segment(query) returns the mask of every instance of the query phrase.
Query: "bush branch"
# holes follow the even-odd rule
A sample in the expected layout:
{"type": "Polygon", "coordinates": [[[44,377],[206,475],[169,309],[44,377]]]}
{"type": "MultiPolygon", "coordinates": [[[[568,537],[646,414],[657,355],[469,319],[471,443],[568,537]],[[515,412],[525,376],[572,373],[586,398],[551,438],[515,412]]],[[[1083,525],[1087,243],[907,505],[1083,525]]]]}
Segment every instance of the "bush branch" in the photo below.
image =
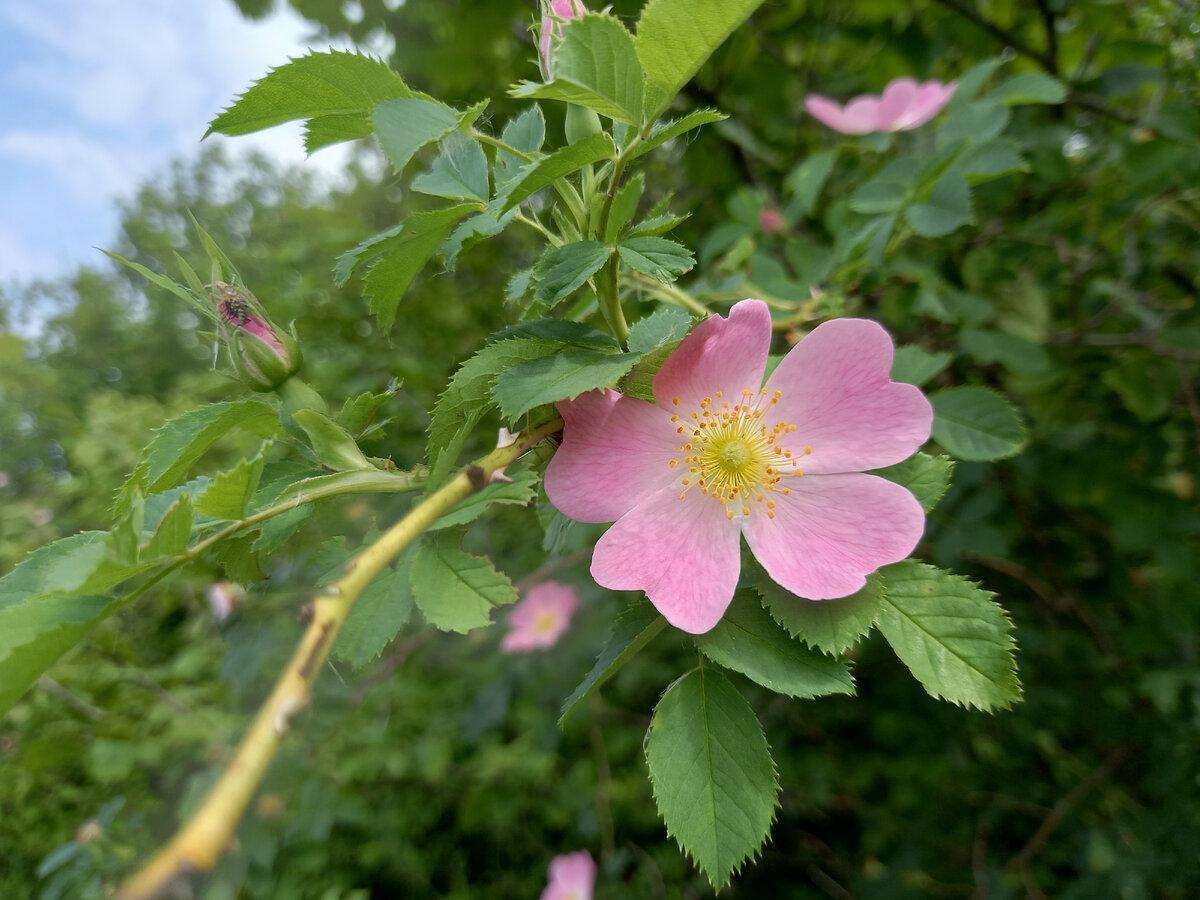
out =
{"type": "Polygon", "coordinates": [[[119,889],[113,900],[147,900],[174,895],[187,881],[210,874],[230,843],[241,818],[278,749],[293,717],[309,704],[311,688],[328,657],[338,633],[360,594],[389,563],[453,506],[480,489],[533,446],[561,427],[561,420],[554,419],[464,469],[459,475],[421,502],[373,544],[349,561],[340,579],[317,590],[311,605],[312,615],[303,636],[267,700],[263,704],[222,775],[197,810],[165,847],[119,889]]]}

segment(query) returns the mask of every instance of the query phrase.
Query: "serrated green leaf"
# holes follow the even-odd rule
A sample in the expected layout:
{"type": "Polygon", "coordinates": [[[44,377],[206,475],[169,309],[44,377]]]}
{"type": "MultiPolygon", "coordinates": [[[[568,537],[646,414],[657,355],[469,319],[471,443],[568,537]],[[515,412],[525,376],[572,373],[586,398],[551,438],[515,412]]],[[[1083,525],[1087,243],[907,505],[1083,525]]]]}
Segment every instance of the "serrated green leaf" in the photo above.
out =
{"type": "Polygon", "coordinates": [[[709,57],[760,4],[763,0],[650,0],[643,9],[636,30],[636,51],[648,78],[645,104],[648,121],[656,118],[670,103],[676,94],[693,76],[709,57]]]}
{"type": "Polygon", "coordinates": [[[906,460],[891,466],[874,470],[869,473],[885,478],[906,488],[916,497],[926,512],[931,511],[944,495],[949,486],[955,463],[945,455],[932,456],[921,451],[906,460]]]}
{"type": "Polygon", "coordinates": [[[417,274],[439,249],[457,222],[474,212],[481,212],[482,204],[467,203],[432,211],[413,213],[405,219],[397,234],[373,248],[383,255],[369,268],[365,281],[366,294],[370,297],[370,308],[379,320],[381,328],[389,331],[394,322],[399,301],[417,274]]]}
{"type": "Polygon", "coordinates": [[[677,119],[659,122],[652,129],[649,136],[629,152],[629,159],[635,159],[671,140],[704,125],[722,121],[728,117],[714,109],[702,109],[691,112],[677,119]]]}
{"type": "Polygon", "coordinates": [[[240,520],[245,514],[248,501],[256,493],[265,458],[261,453],[250,459],[241,459],[233,469],[220,472],[213,478],[206,489],[196,497],[196,512],[215,519],[240,520]]]}
{"type": "Polygon", "coordinates": [[[648,601],[638,601],[622,612],[612,623],[607,640],[593,667],[564,703],[558,720],[560,728],[567,718],[593,691],[597,690],[658,635],[667,625],[666,621],[648,601]]]}
{"type": "Polygon", "coordinates": [[[963,175],[956,171],[947,171],[934,187],[928,202],[911,205],[905,209],[905,217],[916,232],[927,237],[940,237],[950,233],[973,220],[970,189],[963,175]]]}
{"type": "Polygon", "coordinates": [[[622,186],[614,197],[606,227],[604,237],[607,242],[614,243],[634,215],[644,190],[645,180],[644,174],[639,172],[622,186]]]}
{"type": "Polygon", "coordinates": [[[620,384],[620,392],[628,396],[654,402],[653,384],[656,374],[666,360],[678,346],[679,341],[671,341],[643,355],[622,380],[620,384]]]}
{"type": "Polygon", "coordinates": [[[107,250],[100,250],[106,255],[121,264],[137,272],[157,286],[161,287],[183,300],[206,319],[213,319],[213,313],[209,306],[182,286],[170,279],[151,270],[142,264],[129,260],[122,256],[107,250]]]}
{"type": "MultiPolygon", "coordinates": [[[[506,124],[501,135],[501,140],[510,147],[527,156],[536,154],[541,148],[545,138],[545,119],[538,104],[533,104],[527,109],[506,124]]],[[[529,161],[528,159],[497,147],[493,168],[497,194],[501,194],[511,185],[520,178],[529,161]]]]}
{"type": "Polygon", "coordinates": [[[695,638],[698,648],[715,663],[739,672],[773,691],[803,699],[834,693],[854,694],[854,681],[845,663],[825,656],[789,636],[756,599],[747,592],[737,593],[715,628],[695,638]]]}
{"type": "Polygon", "coordinates": [[[367,114],[379,103],[396,98],[410,98],[412,93],[400,76],[381,61],[355,53],[331,50],[307,55],[274,69],[251,87],[231,106],[212,120],[205,136],[214,132],[232,136],[250,133],[292,120],[337,115],[367,114]]]}
{"type": "Polygon", "coordinates": [[[453,269],[460,254],[481,242],[502,232],[515,217],[517,210],[514,208],[499,216],[489,210],[470,217],[457,226],[439,250],[449,268],[453,269]]]}
{"type": "Polygon", "coordinates": [[[186,550],[193,526],[195,512],[191,495],[183,492],[163,517],[157,529],[140,554],[141,558],[148,561],[178,555],[186,550]]]}
{"type": "Polygon", "coordinates": [[[695,260],[688,248],[668,239],[659,237],[630,237],[621,242],[618,249],[621,259],[630,267],[663,283],[669,283],[693,267],[695,260]]]}
{"type": "Polygon", "coordinates": [[[516,338],[528,338],[587,348],[601,348],[618,351],[619,345],[612,335],[582,323],[564,319],[544,318],[515,324],[507,327],[489,337],[489,343],[516,338]]]}
{"type": "Polygon", "coordinates": [[[4,715],[41,674],[121,604],[118,600],[105,596],[82,596],[51,594],[31,598],[24,602],[0,607],[0,716],[4,715]]]}
{"type": "Polygon", "coordinates": [[[828,150],[809,156],[791,171],[785,181],[785,188],[790,196],[786,206],[789,217],[795,219],[805,218],[811,215],[836,160],[837,150],[828,150]]]}
{"type": "MultiPolygon", "coordinates": [[[[143,453],[141,461],[122,490],[123,495],[132,489],[139,489],[147,493],[156,493],[176,485],[196,461],[223,435],[237,427],[263,437],[273,437],[282,433],[277,411],[265,402],[254,400],[240,400],[212,404],[184,413],[161,426],[143,453]]],[[[119,498],[116,511],[118,515],[126,508],[119,498]]]]}
{"type": "Polygon", "coordinates": [[[347,399],[334,419],[337,423],[354,437],[361,438],[364,434],[377,428],[379,424],[378,417],[380,411],[387,402],[399,392],[403,384],[401,380],[393,378],[384,390],[378,392],[366,391],[351,399],[347,399]]]}
{"type": "Polygon", "coordinates": [[[378,105],[372,113],[372,127],[378,137],[385,155],[396,173],[401,173],[418,149],[430,143],[441,140],[457,128],[459,124],[459,112],[437,101],[412,97],[390,100],[378,105]]]}
{"type": "Polygon", "coordinates": [[[948,352],[931,353],[918,346],[906,345],[896,349],[890,376],[893,381],[902,382],[920,386],[945,369],[954,358],[953,354],[948,352]]]}
{"type": "Polygon", "coordinates": [[[882,607],[884,592],[882,576],[877,573],[868,576],[866,586],[849,597],[815,601],[797,597],[760,572],[755,578],[755,586],[774,619],[792,635],[805,641],[809,646],[835,656],[842,654],[855,645],[861,637],[870,631],[882,607]]]}
{"type": "Polygon", "coordinates": [[[611,246],[597,241],[590,240],[571,243],[548,249],[537,262],[533,271],[533,278],[536,283],[534,300],[551,307],[566,298],[577,289],[607,262],[613,251],[611,246]]]}
{"type": "MultiPolygon", "coordinates": [[[[100,531],[85,531],[60,539],[33,552],[0,580],[0,610],[18,604],[35,595],[54,593],[70,593],[85,589],[91,575],[108,555],[108,533],[100,531]]],[[[111,586],[107,585],[101,588],[86,587],[89,593],[111,586]]]]}
{"type": "Polygon", "coordinates": [[[503,414],[510,422],[534,407],[564,399],[572,399],[584,392],[611,384],[630,370],[638,358],[636,354],[606,352],[594,350],[565,350],[558,353],[518,364],[501,373],[495,380],[493,396],[503,414]]]}
{"type": "Polygon", "coordinates": [[[931,696],[982,709],[1007,708],[1022,697],[1013,654],[1016,645],[1010,633],[1012,626],[1004,610],[991,599],[993,595],[961,577],[911,559],[884,568],[887,596],[878,620],[878,627],[900,658],[931,696]]]}
{"type": "Polygon", "coordinates": [[[374,465],[366,458],[352,436],[323,414],[311,409],[305,409],[294,412],[293,417],[307,435],[314,454],[322,464],[335,471],[346,471],[360,469],[374,469],[374,465]]]}
{"type": "Polygon", "coordinates": [[[627,238],[661,235],[673,229],[686,220],[689,216],[678,216],[667,214],[662,214],[648,217],[632,227],[627,234],[627,238]]]}
{"type": "Polygon", "coordinates": [[[476,425],[491,403],[491,390],[496,376],[514,365],[556,352],[562,345],[550,341],[526,339],[512,339],[490,343],[463,364],[452,378],[433,409],[429,429],[428,462],[436,468],[440,458],[456,438],[476,425]]]}
{"type": "Polygon", "coordinates": [[[384,249],[384,245],[391,239],[403,233],[406,223],[402,221],[397,225],[371,236],[361,242],[353,248],[343,253],[337,258],[333,272],[336,284],[343,285],[348,281],[355,268],[366,260],[378,255],[384,249]]]}
{"type": "Polygon", "coordinates": [[[1032,104],[1059,104],[1065,101],[1067,94],[1065,86],[1057,79],[1044,73],[1036,72],[1014,74],[988,93],[988,99],[1000,102],[1008,106],[1032,104]]]}
{"type": "Polygon", "coordinates": [[[655,798],[668,832],[695,861],[717,889],[723,888],[743,863],[759,850],[767,836],[777,804],[778,784],[770,751],[755,713],[732,684],[718,671],[704,667],[683,676],[671,686],[656,707],[644,746],[655,798]]]}
{"type": "Polygon", "coordinates": [[[372,121],[367,111],[352,114],[320,116],[308,120],[304,127],[304,145],[306,153],[311,154],[322,148],[338,143],[369,137],[373,132],[372,121]]]}
{"type": "Polygon", "coordinates": [[[556,42],[553,51],[553,81],[547,84],[525,82],[514,87],[509,92],[516,97],[561,100],[591,109],[601,115],[636,126],[642,123],[644,74],[640,65],[633,38],[617,18],[604,14],[590,13],[566,20],[561,40],[556,42]]]}
{"type": "Polygon", "coordinates": [[[971,461],[986,461],[1005,458],[1018,452],[1025,442],[1025,431],[1017,411],[1004,397],[989,389],[978,387],[957,387],[936,392],[928,397],[934,409],[933,438],[956,458],[971,461]]]}
{"type": "Polygon", "coordinates": [[[617,151],[612,139],[607,133],[601,132],[587,137],[557,151],[542,159],[527,165],[520,178],[506,198],[502,211],[506,211],[557,179],[574,172],[589,164],[614,158],[617,151]]]}
{"type": "Polygon", "coordinates": [[[692,328],[692,316],[677,307],[661,306],[650,315],[636,322],[631,326],[627,343],[630,353],[642,355],[665,345],[683,339],[692,328]]]}
{"type": "Polygon", "coordinates": [[[486,202],[490,195],[486,157],[479,143],[461,132],[455,131],[448,135],[440,144],[440,152],[429,170],[417,176],[412,183],[413,190],[431,195],[454,199],[475,199],[486,202]]]}
{"type": "Polygon", "coordinates": [[[506,576],[494,569],[489,560],[468,554],[460,549],[460,536],[453,532],[441,532],[422,543],[416,553],[411,569],[411,583],[415,602],[430,624],[440,629],[462,633],[491,624],[490,615],[492,607],[514,602],[517,598],[516,590],[506,576]]]}
{"type": "Polygon", "coordinates": [[[500,504],[526,506],[536,497],[539,480],[538,474],[530,471],[516,473],[511,482],[500,482],[487,485],[464,500],[430,526],[430,531],[467,523],[479,517],[493,504],[500,504]]]}
{"type": "Polygon", "coordinates": [[[335,642],[332,653],[358,669],[375,659],[405,624],[411,613],[413,600],[410,584],[410,570],[416,550],[411,544],[400,556],[393,568],[387,568],[368,585],[351,610],[335,642]]]}

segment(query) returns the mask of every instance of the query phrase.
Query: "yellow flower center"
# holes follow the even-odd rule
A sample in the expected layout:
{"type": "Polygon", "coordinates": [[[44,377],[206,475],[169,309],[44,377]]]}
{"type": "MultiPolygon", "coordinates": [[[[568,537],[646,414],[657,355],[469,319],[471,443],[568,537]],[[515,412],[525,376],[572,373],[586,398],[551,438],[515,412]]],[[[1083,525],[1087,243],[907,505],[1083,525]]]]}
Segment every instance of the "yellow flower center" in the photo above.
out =
{"type": "MultiPolygon", "coordinates": [[[[753,510],[764,511],[769,518],[774,518],[776,502],[768,495],[775,491],[791,493],[783,479],[803,476],[798,458],[780,442],[797,428],[794,424],[778,422],[768,427],[764,420],[765,414],[782,398],[782,392],[776,389],[770,396],[765,388],[759,391],[743,390],[741,402],[731,403],[719,392],[702,400],[698,411],[686,411],[672,416],[672,421],[678,423],[677,433],[685,436],[686,443],[678,449],[681,457],[670,461],[671,468],[687,465],[687,473],[681,480],[681,500],[693,486],[725,507],[729,520],[739,513],[749,516],[753,510]]],[[[812,446],[806,446],[801,456],[811,454],[812,446]]],[[[677,396],[672,403],[678,407],[681,402],[677,396]]]]}
{"type": "Polygon", "coordinates": [[[538,614],[534,621],[533,628],[534,632],[538,634],[546,634],[554,629],[557,622],[557,616],[552,612],[547,611],[538,614]]]}

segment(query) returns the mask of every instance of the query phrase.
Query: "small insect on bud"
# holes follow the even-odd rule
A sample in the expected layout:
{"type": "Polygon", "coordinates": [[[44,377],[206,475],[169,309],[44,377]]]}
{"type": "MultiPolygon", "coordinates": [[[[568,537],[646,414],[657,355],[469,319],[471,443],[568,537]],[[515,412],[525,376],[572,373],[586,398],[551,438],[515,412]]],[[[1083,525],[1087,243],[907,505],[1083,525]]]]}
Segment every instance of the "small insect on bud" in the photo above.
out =
{"type": "Polygon", "coordinates": [[[221,336],[228,348],[235,367],[244,382],[253,390],[263,392],[274,390],[299,370],[302,358],[299,346],[292,335],[280,329],[271,321],[262,305],[249,290],[241,286],[219,282],[209,286],[210,296],[216,313],[221,336]]]}

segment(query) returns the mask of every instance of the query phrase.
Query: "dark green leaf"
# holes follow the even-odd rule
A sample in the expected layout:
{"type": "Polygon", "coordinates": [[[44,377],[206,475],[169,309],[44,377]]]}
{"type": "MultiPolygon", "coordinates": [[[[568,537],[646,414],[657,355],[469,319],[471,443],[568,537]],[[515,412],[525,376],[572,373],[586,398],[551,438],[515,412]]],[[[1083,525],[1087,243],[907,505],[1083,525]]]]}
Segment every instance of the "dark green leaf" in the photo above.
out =
{"type": "Polygon", "coordinates": [[[571,713],[594,691],[598,689],[638,653],[666,627],[666,621],[648,601],[639,601],[630,606],[613,621],[606,643],[589,673],[564,702],[559,720],[560,728],[571,713]]]}
{"type": "Polygon", "coordinates": [[[785,181],[785,187],[791,197],[787,204],[787,212],[792,219],[806,218],[811,215],[822,190],[836,160],[837,150],[828,150],[809,156],[792,170],[785,181]]]}
{"type": "Polygon", "coordinates": [[[996,392],[980,387],[958,387],[940,391],[929,396],[935,412],[932,436],[952,455],[962,460],[983,461],[1005,458],[1018,452],[1024,444],[1025,433],[1018,413],[1008,401],[996,392]]]}
{"type": "Polygon", "coordinates": [[[869,632],[882,606],[883,598],[883,579],[877,573],[868,576],[866,585],[856,593],[848,597],[814,601],[799,597],[789,592],[761,572],[756,578],[756,587],[775,620],[794,636],[803,640],[811,647],[836,656],[842,654],[855,645],[862,636],[869,632]]]}
{"type": "Polygon", "coordinates": [[[630,353],[642,355],[662,346],[683,339],[691,329],[693,317],[679,308],[668,306],[661,306],[650,315],[632,324],[627,342],[630,353]]]}
{"type": "Polygon", "coordinates": [[[905,345],[896,349],[891,372],[891,380],[921,386],[945,369],[953,359],[953,354],[946,352],[931,353],[915,345],[905,345]]]}
{"type": "Polygon", "coordinates": [[[1066,100],[1066,87],[1057,79],[1041,72],[1028,72],[1013,75],[989,92],[988,99],[1009,105],[1042,104],[1060,104],[1066,100]]]}
{"type": "Polygon", "coordinates": [[[631,237],[624,240],[618,248],[621,259],[632,268],[664,283],[669,283],[693,267],[695,259],[687,248],[673,241],[659,237],[631,237]]]}
{"type": "Polygon", "coordinates": [[[582,393],[611,384],[628,372],[638,358],[634,353],[613,353],[594,350],[565,350],[558,353],[518,364],[501,373],[496,379],[493,396],[503,414],[510,422],[534,407],[564,399],[572,399],[582,393]]]}
{"type": "Polygon", "coordinates": [[[517,184],[508,195],[502,211],[506,211],[557,179],[577,171],[586,165],[615,157],[617,148],[609,135],[602,132],[588,137],[561,149],[539,161],[527,165],[517,184]]]}
{"type": "Polygon", "coordinates": [[[610,243],[615,243],[619,236],[636,212],[637,206],[643,193],[645,182],[644,174],[639,172],[624,185],[619,190],[613,200],[604,236],[605,240],[610,243]]]}
{"type": "Polygon", "coordinates": [[[914,494],[927,513],[934,508],[948,489],[955,462],[945,455],[932,456],[919,451],[908,459],[888,467],[874,470],[870,473],[887,479],[905,487],[914,494]]]}
{"type": "Polygon", "coordinates": [[[535,498],[539,479],[537,473],[526,471],[515,474],[511,482],[499,482],[486,485],[482,490],[477,491],[440,518],[430,527],[430,531],[467,523],[479,517],[493,504],[502,504],[526,506],[535,498]]]}
{"type": "Polygon", "coordinates": [[[916,232],[926,237],[939,237],[950,233],[973,220],[970,189],[961,173],[952,170],[946,173],[934,187],[928,202],[908,206],[904,216],[916,232]]]}
{"type": "Polygon", "coordinates": [[[569,296],[602,267],[612,254],[613,248],[609,245],[590,240],[572,243],[550,249],[542,256],[534,267],[533,278],[536,283],[535,294],[536,301],[551,307],[569,296]]]}
{"type": "Polygon", "coordinates": [[[333,653],[357,669],[375,659],[395,636],[410,616],[413,602],[410,580],[410,570],[416,551],[413,545],[401,554],[394,568],[388,567],[368,585],[351,610],[334,644],[333,653]]]}

